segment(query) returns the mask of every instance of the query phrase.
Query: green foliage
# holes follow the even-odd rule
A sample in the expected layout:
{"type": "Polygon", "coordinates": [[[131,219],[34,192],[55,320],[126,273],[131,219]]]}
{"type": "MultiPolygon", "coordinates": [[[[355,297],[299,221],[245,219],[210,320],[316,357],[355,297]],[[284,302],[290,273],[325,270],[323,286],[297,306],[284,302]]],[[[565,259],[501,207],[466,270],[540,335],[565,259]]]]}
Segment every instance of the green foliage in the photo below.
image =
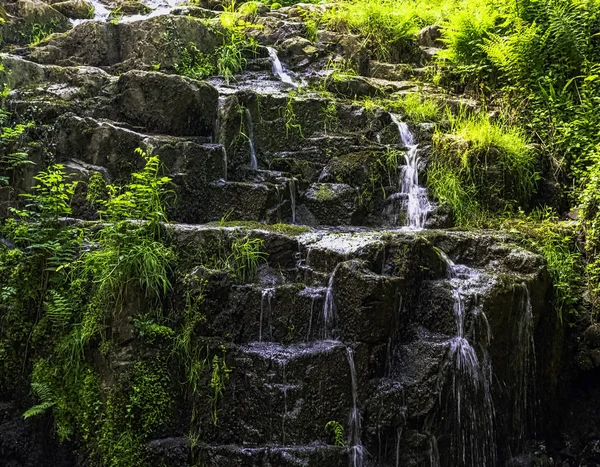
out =
{"type": "Polygon", "coordinates": [[[410,93],[398,99],[397,105],[402,109],[407,121],[418,123],[425,122],[435,122],[439,120],[441,112],[440,106],[434,101],[430,99],[422,98],[418,93],[410,93]]]}
{"type": "Polygon", "coordinates": [[[338,115],[338,110],[335,101],[331,100],[326,104],[323,104],[321,108],[322,118],[323,122],[323,126],[326,133],[330,132],[334,132],[339,128],[340,122],[338,115]]]}
{"type": "Polygon", "coordinates": [[[468,115],[462,112],[457,116],[447,112],[450,127],[448,132],[437,131],[434,137],[434,155],[428,174],[428,186],[439,201],[451,207],[458,225],[467,226],[477,225],[486,211],[501,212],[527,205],[535,190],[539,175],[537,165],[537,156],[528,143],[527,136],[521,128],[493,120],[486,114],[468,115]]]}
{"type": "Polygon", "coordinates": [[[29,38],[29,46],[32,47],[37,45],[45,39],[56,31],[57,25],[53,22],[43,24],[33,24],[30,29],[29,38]]]}
{"type": "Polygon", "coordinates": [[[211,374],[210,387],[212,391],[211,401],[212,405],[212,415],[213,423],[216,425],[218,421],[218,402],[223,397],[223,393],[230,376],[231,369],[227,366],[225,358],[225,350],[223,347],[222,351],[223,353],[221,357],[217,355],[213,355],[211,374]]]}
{"type": "Polygon", "coordinates": [[[178,74],[195,79],[204,79],[214,74],[215,70],[215,61],[213,56],[200,52],[194,43],[190,42],[190,44],[185,48],[181,54],[181,61],[175,65],[175,70],[178,74]]]}
{"type": "Polygon", "coordinates": [[[33,178],[38,182],[32,189],[32,193],[23,194],[22,196],[31,201],[26,207],[33,209],[29,211],[17,211],[21,217],[34,218],[45,224],[49,223],[56,224],[59,218],[68,216],[71,212],[70,201],[74,193],[77,182],[67,182],[67,176],[64,170],[64,166],[60,164],[56,164],[49,167],[46,172],[41,172],[33,178]]]}
{"type": "Polygon", "coordinates": [[[345,431],[343,426],[338,422],[334,420],[330,420],[325,426],[325,431],[328,433],[332,433],[334,437],[334,441],[335,445],[341,447],[345,446],[345,431]]]}
{"type": "Polygon", "coordinates": [[[244,69],[247,63],[245,56],[248,53],[256,53],[257,42],[252,38],[246,37],[246,30],[250,28],[260,28],[260,26],[253,24],[242,19],[243,12],[237,11],[235,1],[232,2],[219,17],[220,23],[223,30],[223,44],[215,50],[216,60],[216,67],[220,75],[224,77],[227,82],[236,74],[241,73],[244,69]]]}
{"type": "Polygon", "coordinates": [[[242,282],[246,282],[253,279],[261,262],[266,261],[266,253],[261,251],[264,243],[262,239],[251,237],[247,235],[236,239],[231,243],[231,253],[227,259],[227,263],[232,270],[235,278],[242,282]]]}
{"type": "Polygon", "coordinates": [[[449,74],[459,75],[461,81],[487,95],[493,92],[501,96],[514,111],[519,123],[537,140],[549,162],[548,176],[556,177],[568,194],[571,202],[578,202],[577,189],[584,180],[588,169],[593,162],[595,147],[600,141],[600,118],[594,110],[600,101],[599,59],[600,53],[595,41],[600,31],[598,0],[539,0],[520,0],[516,3],[472,0],[450,14],[444,28],[444,36],[449,48],[440,55],[449,74]]]}
{"type": "Polygon", "coordinates": [[[303,139],[304,137],[302,130],[301,124],[297,121],[297,116],[294,109],[294,100],[297,94],[293,91],[289,93],[286,105],[280,108],[279,112],[281,116],[284,121],[286,133],[286,137],[289,137],[291,132],[297,131],[299,138],[303,139]]]}
{"type": "Polygon", "coordinates": [[[554,305],[560,319],[572,322],[579,313],[577,307],[581,294],[582,284],[582,254],[576,241],[577,230],[571,225],[559,222],[552,209],[535,209],[528,217],[521,212],[517,216],[505,221],[502,226],[504,229],[521,234],[527,247],[543,255],[553,282],[554,298],[554,305]]]}
{"type": "Polygon", "coordinates": [[[175,70],[178,74],[199,80],[204,79],[214,74],[215,70],[215,61],[213,56],[203,53],[191,42],[187,47],[183,49],[180,62],[175,65],[175,70]]]}
{"type": "Polygon", "coordinates": [[[596,161],[590,169],[587,179],[586,185],[580,197],[581,209],[581,222],[585,235],[585,244],[586,264],[585,275],[592,305],[592,310],[593,316],[597,319],[598,313],[600,309],[600,156],[600,145],[595,156],[596,161]]]}
{"type": "Polygon", "coordinates": [[[378,59],[390,59],[391,49],[403,41],[409,41],[419,28],[419,15],[416,9],[416,2],[406,2],[394,0],[368,0],[363,2],[353,1],[345,1],[336,3],[333,9],[326,12],[323,16],[322,22],[329,28],[344,33],[350,33],[359,34],[364,37],[368,45],[378,59]]]}
{"type": "MultiPolygon", "coordinates": [[[[38,184],[26,198],[30,201],[25,211],[15,211],[17,218],[4,224],[3,231],[18,247],[10,254],[0,252],[0,306],[4,311],[13,307],[21,314],[33,304],[35,312],[26,314],[30,344],[36,353],[48,355],[37,360],[31,376],[32,391],[39,402],[24,413],[26,417],[52,413],[56,433],[60,440],[76,438],[81,441],[93,465],[135,466],[143,464],[143,444],[151,433],[168,422],[172,404],[172,390],[165,359],[158,350],[170,346],[175,331],[162,323],[162,300],[170,287],[170,265],[175,255],[164,241],[163,225],[167,220],[163,203],[169,178],[161,176],[159,156],[138,150],[146,164],[142,170],[133,174],[131,183],[122,188],[105,184],[101,174],[92,175],[88,188],[88,201],[102,208],[103,223],[91,229],[70,227],[59,220],[70,213],[70,200],[74,192],[74,184],[68,182],[62,166],[51,166],[36,177],[38,184]],[[145,302],[154,312],[152,316],[143,313],[133,317],[133,324],[140,338],[154,355],[149,361],[138,359],[133,367],[119,374],[107,394],[101,397],[99,376],[88,366],[91,351],[108,356],[114,347],[110,340],[122,319],[121,314],[126,306],[135,306],[134,300],[145,296],[145,302]],[[14,268],[18,269],[18,277],[6,274],[6,267],[14,268]],[[29,281],[28,269],[40,277],[29,281]],[[84,238],[88,248],[81,248],[84,238]]],[[[0,328],[0,362],[3,368],[12,369],[11,362],[1,360],[5,346],[14,346],[19,335],[9,335],[0,328]]],[[[11,327],[17,322],[11,317],[11,327]]]]}

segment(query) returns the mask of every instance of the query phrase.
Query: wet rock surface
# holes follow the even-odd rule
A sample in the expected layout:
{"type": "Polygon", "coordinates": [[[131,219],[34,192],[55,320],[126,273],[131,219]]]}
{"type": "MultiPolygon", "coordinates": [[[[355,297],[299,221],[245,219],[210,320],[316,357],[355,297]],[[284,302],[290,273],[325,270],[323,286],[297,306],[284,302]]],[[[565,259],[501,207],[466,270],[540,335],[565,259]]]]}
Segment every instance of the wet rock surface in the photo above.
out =
{"type": "MultiPolygon", "coordinates": [[[[444,103],[457,106],[464,101],[419,82],[427,57],[442,46],[436,25],[423,29],[408,48],[396,50],[388,63],[371,60],[358,37],[320,29],[315,40],[306,39],[305,13],[320,16],[328,5],[303,5],[272,10],[259,3],[251,20],[263,27],[252,33],[261,45],[247,61],[247,71],[231,80],[216,76],[202,81],[174,74],[188,46],[210,55],[223,43],[219,19],[224,5],[214,0],[187,5],[120,2],[121,20],[107,21],[109,4],[94,2],[94,21],[86,21],[90,4],[77,0],[53,3],[23,0],[0,7],[2,35],[18,55],[2,54],[3,78],[12,90],[6,101],[14,113],[36,119],[40,140],[49,142],[36,161],[54,158],[85,183],[97,171],[109,182],[123,182],[144,163],[134,149],[151,146],[171,178],[170,233],[183,274],[208,282],[201,336],[215,348],[226,348],[231,376],[215,422],[210,404],[182,398],[177,401],[177,423],[147,443],[148,465],[265,466],[428,466],[487,465],[545,465],[597,465],[599,432],[593,421],[577,427],[582,412],[597,413],[597,369],[600,365],[600,334],[594,326],[586,330],[577,356],[581,370],[569,401],[570,382],[562,377],[563,329],[551,306],[552,284],[542,258],[524,249],[512,237],[491,232],[465,232],[433,229],[452,226],[451,217],[428,205],[426,231],[411,223],[411,211],[418,202],[419,175],[425,175],[433,125],[407,125],[404,116],[362,106],[356,98],[409,94],[423,88],[444,103]],[[233,237],[261,238],[268,257],[253,280],[236,281],[225,271],[202,264],[233,237]],[[461,389],[476,415],[490,418],[473,422],[458,435],[452,427],[467,419],[455,402],[461,389]],[[32,22],[53,23],[56,34],[31,47],[28,27],[32,22]],[[352,59],[361,74],[331,77],[328,62],[352,59]],[[332,420],[345,427],[344,446],[337,446],[325,427],[332,420]],[[275,232],[271,225],[284,222],[310,226],[304,234],[275,232]],[[203,436],[199,443],[190,442],[188,428],[193,418],[203,436]],[[476,453],[469,462],[459,459],[457,442],[476,453]],[[485,396],[457,376],[468,374],[487,391],[485,396]],[[254,226],[225,227],[226,219],[255,222],[254,226]],[[274,47],[283,61],[279,69],[266,46],[274,47]],[[556,415],[558,400],[570,403],[563,417],[556,415]],[[313,83],[318,90],[297,91],[303,80],[313,83]],[[407,170],[412,170],[412,185],[405,184],[407,170]],[[413,146],[413,161],[404,159],[413,146]],[[555,436],[561,421],[565,432],[555,436]]],[[[23,403],[12,400],[0,404],[0,457],[8,466],[51,465],[85,465],[47,435],[49,421],[22,421],[23,403]]],[[[123,324],[119,364],[125,373],[136,348],[129,322],[123,324]]],[[[172,322],[181,320],[186,293],[180,280],[172,293],[172,322]]],[[[92,217],[84,183],[73,207],[75,218],[92,217]]],[[[10,200],[32,185],[33,168],[10,200]]]]}

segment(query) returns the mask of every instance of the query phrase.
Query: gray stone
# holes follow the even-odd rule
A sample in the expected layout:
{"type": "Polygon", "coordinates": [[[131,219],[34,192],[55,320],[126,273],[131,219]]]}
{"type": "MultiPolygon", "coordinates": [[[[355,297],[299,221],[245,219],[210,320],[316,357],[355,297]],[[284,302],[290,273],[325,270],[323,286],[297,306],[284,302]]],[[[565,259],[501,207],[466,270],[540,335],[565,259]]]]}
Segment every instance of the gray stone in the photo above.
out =
{"type": "Polygon", "coordinates": [[[216,122],[218,106],[218,92],[212,85],[180,76],[152,72],[132,71],[121,75],[117,83],[117,91],[116,103],[119,114],[126,121],[134,125],[142,126],[151,132],[162,132],[178,136],[212,136],[216,122]]]}

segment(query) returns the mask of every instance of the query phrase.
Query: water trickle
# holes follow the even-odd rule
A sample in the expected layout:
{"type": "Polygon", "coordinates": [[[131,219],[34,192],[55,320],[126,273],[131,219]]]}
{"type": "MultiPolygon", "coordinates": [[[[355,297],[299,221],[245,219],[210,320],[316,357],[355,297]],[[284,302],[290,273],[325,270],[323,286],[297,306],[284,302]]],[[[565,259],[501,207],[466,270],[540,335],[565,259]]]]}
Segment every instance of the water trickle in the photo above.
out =
{"type": "Polygon", "coordinates": [[[292,215],[292,224],[296,224],[296,190],[295,179],[293,178],[289,178],[288,181],[288,186],[290,195],[290,199],[292,215]]]}
{"type": "Polygon", "coordinates": [[[407,213],[406,226],[412,229],[420,229],[424,228],[427,217],[432,207],[427,197],[427,193],[425,188],[419,185],[418,175],[420,159],[418,153],[418,145],[415,143],[414,136],[406,123],[401,121],[398,115],[390,114],[392,120],[397,126],[402,143],[406,149],[404,158],[406,163],[402,166],[400,185],[401,194],[406,195],[406,205],[407,213]]]}
{"type": "Polygon", "coordinates": [[[401,427],[396,429],[396,447],[395,451],[396,467],[400,467],[400,447],[403,429],[401,427]]]}
{"type": "Polygon", "coordinates": [[[272,341],[272,330],[271,313],[272,315],[271,301],[273,294],[273,288],[262,289],[261,296],[261,306],[259,324],[259,342],[262,342],[263,326],[263,319],[265,307],[265,301],[267,305],[268,316],[269,322],[269,337],[272,341]]]}
{"type": "Polygon", "coordinates": [[[248,134],[246,135],[248,138],[250,154],[250,165],[252,169],[258,169],[258,163],[254,143],[253,123],[251,114],[248,108],[244,108],[244,113],[246,117],[246,123],[248,127],[248,134]]]}
{"type": "Polygon", "coordinates": [[[272,63],[272,72],[279,80],[292,86],[297,88],[297,85],[288,73],[286,73],[281,62],[278,57],[277,53],[275,49],[271,47],[267,47],[268,52],[272,63]]]}
{"type": "Polygon", "coordinates": [[[351,467],[362,467],[364,464],[364,448],[361,442],[361,433],[362,429],[361,424],[361,415],[357,407],[358,392],[354,355],[352,349],[346,348],[348,364],[349,364],[351,380],[352,402],[352,407],[349,419],[350,433],[351,467]]]}
{"type": "Polygon", "coordinates": [[[523,441],[527,432],[528,425],[533,422],[532,427],[535,431],[535,420],[531,420],[534,407],[530,406],[529,401],[535,402],[537,397],[535,384],[536,364],[534,336],[534,321],[533,312],[528,285],[523,282],[520,289],[516,288],[514,292],[521,294],[517,310],[517,314],[514,326],[514,331],[516,338],[516,347],[511,354],[512,358],[511,365],[513,373],[511,393],[513,398],[512,426],[513,440],[512,447],[519,453],[523,448],[523,441]]]}
{"type": "Polygon", "coordinates": [[[309,320],[308,329],[306,337],[306,341],[311,340],[315,304],[317,299],[322,299],[326,292],[326,287],[305,287],[299,294],[304,296],[308,296],[311,300],[310,313],[309,320]]]}
{"type": "Polygon", "coordinates": [[[482,311],[477,308],[471,312],[483,322],[485,335],[474,344],[479,345],[481,360],[465,333],[465,320],[467,308],[465,298],[470,298],[473,306],[477,307],[478,291],[488,286],[482,285],[483,279],[482,274],[468,266],[454,264],[446,255],[441,253],[447,264],[447,277],[452,288],[454,299],[453,309],[458,333],[450,341],[450,347],[444,364],[449,374],[450,384],[447,388],[447,405],[443,408],[445,428],[450,438],[450,453],[455,464],[470,467],[492,467],[496,465],[495,415],[493,401],[491,395],[491,383],[492,373],[487,348],[489,341],[487,322],[482,311]]]}
{"type": "Polygon", "coordinates": [[[284,412],[282,418],[282,443],[285,444],[285,424],[288,413],[287,400],[287,392],[288,388],[286,376],[286,368],[287,362],[283,360],[282,365],[282,388],[284,400],[284,412]]]}
{"type": "Polygon", "coordinates": [[[223,180],[227,181],[228,171],[228,158],[225,146],[222,146],[222,155],[223,175],[223,180]]]}
{"type": "Polygon", "coordinates": [[[342,263],[339,263],[334,269],[330,276],[326,290],[325,299],[323,309],[323,317],[322,338],[327,339],[331,338],[335,323],[335,311],[334,288],[335,276],[338,269],[342,263]]]}

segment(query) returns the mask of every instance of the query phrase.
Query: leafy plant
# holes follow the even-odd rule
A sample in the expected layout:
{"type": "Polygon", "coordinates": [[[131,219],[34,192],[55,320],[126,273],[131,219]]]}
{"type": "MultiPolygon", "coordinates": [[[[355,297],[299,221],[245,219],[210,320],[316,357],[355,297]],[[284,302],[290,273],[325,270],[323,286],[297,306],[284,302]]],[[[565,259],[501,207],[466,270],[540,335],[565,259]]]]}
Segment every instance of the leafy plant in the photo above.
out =
{"type": "Polygon", "coordinates": [[[345,431],[343,426],[338,422],[334,420],[330,420],[325,426],[325,431],[328,433],[332,433],[334,437],[334,441],[336,446],[341,446],[341,447],[345,446],[345,431]]]}
{"type": "Polygon", "coordinates": [[[202,53],[192,42],[181,52],[181,59],[179,63],[175,65],[175,71],[179,74],[198,80],[204,79],[214,74],[216,67],[214,57],[208,54],[202,53]]]}
{"type": "Polygon", "coordinates": [[[233,270],[234,276],[243,283],[252,279],[255,274],[257,269],[261,262],[265,261],[267,255],[261,250],[264,243],[263,239],[249,237],[247,234],[245,237],[237,238],[231,243],[231,253],[227,259],[227,262],[233,270]]]}
{"type": "Polygon", "coordinates": [[[297,131],[300,138],[304,138],[301,126],[297,119],[297,116],[294,109],[294,100],[296,93],[291,91],[287,100],[286,105],[280,108],[280,114],[284,121],[286,133],[286,137],[289,137],[291,131],[297,131]]]}

